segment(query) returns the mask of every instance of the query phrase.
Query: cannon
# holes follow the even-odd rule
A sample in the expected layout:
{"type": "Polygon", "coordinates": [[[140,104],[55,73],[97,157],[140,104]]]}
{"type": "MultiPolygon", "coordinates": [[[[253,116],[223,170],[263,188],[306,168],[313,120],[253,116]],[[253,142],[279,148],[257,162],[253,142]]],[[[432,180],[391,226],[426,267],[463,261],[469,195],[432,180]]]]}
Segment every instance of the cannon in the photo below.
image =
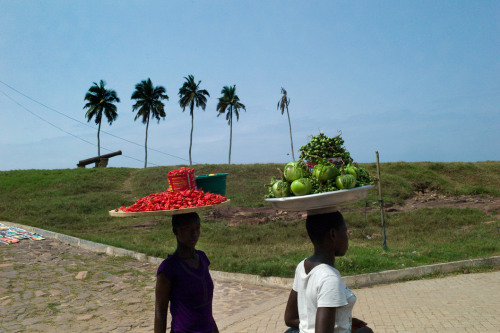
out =
{"type": "Polygon", "coordinates": [[[78,168],[84,168],[89,164],[95,163],[95,167],[106,167],[108,162],[109,158],[122,154],[121,150],[107,154],[98,156],[83,160],[80,160],[78,164],[77,165],[78,168]]]}

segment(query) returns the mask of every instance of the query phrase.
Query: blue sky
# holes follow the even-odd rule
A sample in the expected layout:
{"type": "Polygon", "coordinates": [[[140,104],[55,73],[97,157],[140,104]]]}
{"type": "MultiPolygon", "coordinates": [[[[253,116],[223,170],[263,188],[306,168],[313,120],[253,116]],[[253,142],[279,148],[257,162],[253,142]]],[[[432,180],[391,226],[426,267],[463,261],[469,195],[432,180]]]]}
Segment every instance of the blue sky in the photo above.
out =
{"type": "Polygon", "coordinates": [[[500,1],[218,1],[44,1],[0,0],[0,170],[75,168],[78,161],[97,155],[97,124],[86,122],[83,97],[91,84],[102,79],[119,95],[118,118],[111,126],[104,122],[101,131],[101,153],[122,150],[124,155],[112,158],[109,165],[115,167],[144,167],[145,124],[135,120],[130,97],[137,83],[150,77],[155,85],[164,85],[170,98],[165,104],[167,118],[149,126],[149,166],[187,164],[191,118],[179,107],[177,94],[186,76],[192,74],[210,94],[206,110],[195,110],[192,159],[197,163],[227,163],[229,150],[229,127],[224,117],[217,117],[216,105],[223,86],[236,85],[236,92],[247,109],[233,125],[232,163],[286,163],[292,159],[287,118],[276,109],[282,86],[288,91],[295,153],[310,137],[321,132],[333,137],[341,130],[347,150],[357,162],[374,162],[377,150],[381,161],[471,161],[500,160],[500,1]]]}

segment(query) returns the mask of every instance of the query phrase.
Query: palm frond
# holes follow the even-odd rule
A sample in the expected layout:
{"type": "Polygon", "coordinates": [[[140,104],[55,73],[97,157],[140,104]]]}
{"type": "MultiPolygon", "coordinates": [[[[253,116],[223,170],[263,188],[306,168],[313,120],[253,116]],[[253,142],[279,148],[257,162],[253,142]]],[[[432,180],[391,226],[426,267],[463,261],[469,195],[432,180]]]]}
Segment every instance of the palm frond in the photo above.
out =
{"type": "Polygon", "coordinates": [[[113,104],[120,102],[120,101],[115,90],[109,89],[105,89],[105,80],[100,80],[98,85],[95,81],[85,95],[84,100],[87,101],[83,108],[88,109],[85,115],[88,121],[95,117],[96,124],[100,124],[103,112],[110,126],[117,117],[117,107],[113,104]]]}
{"type": "Polygon", "coordinates": [[[282,115],[283,115],[286,108],[288,108],[289,102],[290,104],[290,100],[291,99],[287,98],[287,92],[282,86],[281,91],[282,95],[277,105],[277,109],[280,110],[282,115]]]}
{"type": "MultiPolygon", "coordinates": [[[[179,101],[179,105],[182,107],[183,111],[194,103],[197,108],[201,106],[204,111],[205,109],[207,100],[205,96],[210,96],[207,90],[200,90],[199,85],[201,84],[201,80],[196,83],[193,75],[189,75],[183,78],[187,81],[185,81],[179,90],[178,95],[180,97],[179,101]]],[[[191,110],[190,114],[192,115],[193,109],[191,106],[191,110]]]]}
{"type": "Polygon", "coordinates": [[[142,117],[142,123],[146,124],[149,118],[157,119],[159,123],[161,118],[165,118],[166,114],[164,110],[164,104],[160,101],[166,99],[166,100],[170,99],[166,93],[166,89],[162,86],[154,86],[150,78],[146,79],[135,85],[135,89],[130,98],[137,101],[132,108],[132,112],[137,111],[134,121],[142,117]]]}
{"type": "Polygon", "coordinates": [[[228,124],[231,124],[231,120],[233,112],[234,112],[237,122],[239,119],[239,110],[242,109],[246,111],[245,105],[239,102],[240,100],[236,93],[236,86],[234,85],[232,86],[224,86],[221,91],[222,96],[219,98],[219,102],[217,105],[218,116],[221,114],[226,113],[226,119],[228,122],[228,124]]]}

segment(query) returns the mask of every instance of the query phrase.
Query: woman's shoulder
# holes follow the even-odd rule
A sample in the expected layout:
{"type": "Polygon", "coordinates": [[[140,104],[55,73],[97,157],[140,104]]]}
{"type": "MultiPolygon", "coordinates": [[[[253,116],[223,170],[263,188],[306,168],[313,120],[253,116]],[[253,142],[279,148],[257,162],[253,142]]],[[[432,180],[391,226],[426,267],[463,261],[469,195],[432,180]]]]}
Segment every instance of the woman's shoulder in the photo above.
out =
{"type": "Polygon", "coordinates": [[[320,284],[329,286],[329,288],[335,286],[338,288],[345,288],[345,285],[339,271],[334,267],[326,264],[323,264],[318,266],[315,273],[317,282],[320,284]]]}
{"type": "Polygon", "coordinates": [[[204,251],[196,249],[197,250],[195,250],[198,255],[201,256],[207,257],[206,253],[204,251]]]}
{"type": "Polygon", "coordinates": [[[157,274],[164,272],[170,269],[171,269],[172,265],[176,265],[175,264],[177,261],[177,259],[175,255],[171,255],[169,254],[166,259],[163,260],[160,265],[159,265],[157,274]]]}
{"type": "Polygon", "coordinates": [[[334,267],[330,265],[326,264],[320,264],[322,265],[318,265],[318,270],[321,270],[324,274],[331,275],[335,275],[335,276],[340,278],[341,276],[339,271],[334,267]]]}
{"type": "Polygon", "coordinates": [[[176,261],[178,261],[178,259],[177,255],[173,254],[169,254],[166,259],[163,260],[162,264],[168,264],[172,263],[176,261]]]}
{"type": "Polygon", "coordinates": [[[327,264],[321,264],[317,266],[316,266],[312,272],[311,270],[311,275],[316,277],[316,279],[321,280],[327,280],[342,281],[342,279],[339,271],[334,267],[327,264]]]}
{"type": "Polygon", "coordinates": [[[196,252],[202,261],[205,261],[207,264],[208,266],[210,263],[210,261],[205,253],[201,250],[196,250],[196,252]]]}
{"type": "Polygon", "coordinates": [[[303,272],[305,273],[305,260],[307,259],[303,259],[298,265],[297,263],[296,269],[296,273],[303,272]]]}

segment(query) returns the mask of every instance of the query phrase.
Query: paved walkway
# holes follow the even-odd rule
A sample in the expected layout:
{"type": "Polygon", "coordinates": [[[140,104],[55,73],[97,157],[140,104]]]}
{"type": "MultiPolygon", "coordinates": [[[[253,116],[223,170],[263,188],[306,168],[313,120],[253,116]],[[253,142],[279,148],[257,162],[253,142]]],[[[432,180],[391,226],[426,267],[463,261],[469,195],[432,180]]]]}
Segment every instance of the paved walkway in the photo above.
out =
{"type": "MultiPolygon", "coordinates": [[[[0,245],[0,333],[9,332],[152,332],[154,311],[154,290],[156,265],[140,262],[128,257],[113,257],[84,250],[50,239],[42,241],[22,241],[15,245],[0,245]]],[[[368,322],[375,332],[500,332],[500,272],[460,275],[439,279],[421,280],[354,290],[358,298],[354,315],[368,322]]],[[[215,281],[214,315],[221,332],[285,332],[283,314],[289,290],[257,286],[232,282],[215,281]]]]}

